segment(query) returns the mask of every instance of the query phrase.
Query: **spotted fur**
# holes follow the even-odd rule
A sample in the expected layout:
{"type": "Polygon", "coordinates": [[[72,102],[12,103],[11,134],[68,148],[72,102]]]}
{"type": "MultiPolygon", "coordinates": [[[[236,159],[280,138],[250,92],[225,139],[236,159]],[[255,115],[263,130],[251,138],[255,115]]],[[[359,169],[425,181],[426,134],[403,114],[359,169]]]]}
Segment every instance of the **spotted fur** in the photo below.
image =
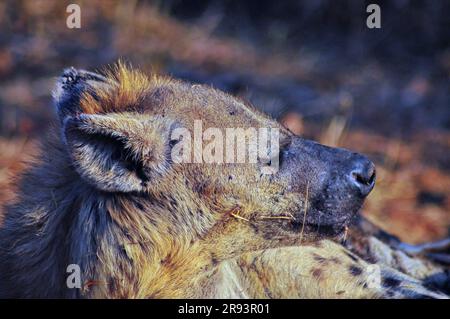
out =
{"type": "Polygon", "coordinates": [[[361,156],[344,150],[328,148],[296,137],[273,120],[242,101],[207,86],[194,85],[165,77],[145,75],[121,64],[102,75],[68,68],[59,79],[54,94],[59,120],[44,141],[40,154],[21,178],[17,202],[8,207],[0,232],[0,297],[77,298],[117,298],[240,297],[244,298],[321,297],[336,298],[403,297],[426,292],[419,281],[383,267],[383,284],[369,289],[366,272],[368,263],[329,239],[338,239],[360,208],[364,197],[352,192],[341,176],[350,160],[361,156]],[[282,145],[287,145],[279,174],[270,177],[259,174],[262,163],[247,165],[228,164],[220,165],[177,164],[170,161],[170,150],[176,142],[170,136],[174,128],[182,126],[192,129],[194,119],[202,119],[207,127],[274,127],[280,130],[282,145]],[[83,286],[79,289],[69,289],[66,284],[68,264],[81,266],[83,286]]]}

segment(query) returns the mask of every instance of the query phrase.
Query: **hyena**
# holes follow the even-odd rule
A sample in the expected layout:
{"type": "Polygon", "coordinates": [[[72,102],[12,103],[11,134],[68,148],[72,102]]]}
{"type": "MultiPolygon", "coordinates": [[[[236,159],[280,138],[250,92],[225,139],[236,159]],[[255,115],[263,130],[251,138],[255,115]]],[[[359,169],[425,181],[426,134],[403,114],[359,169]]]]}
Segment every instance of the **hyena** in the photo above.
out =
{"type": "Polygon", "coordinates": [[[365,156],[343,149],[327,147],[299,137],[243,101],[207,86],[196,85],[157,75],[148,76],[120,63],[102,75],[72,68],[66,69],[58,80],[53,95],[59,119],[43,143],[40,154],[21,178],[16,202],[7,207],[0,231],[0,297],[77,298],[104,298],[295,297],[387,297],[442,296],[424,288],[421,282],[385,266],[380,273],[382,284],[370,286],[367,263],[334,241],[340,240],[375,183],[375,167],[365,156]],[[177,163],[172,160],[171,152],[181,140],[173,138],[173,130],[182,127],[192,131],[194,120],[202,120],[204,127],[227,128],[269,127],[279,129],[279,170],[273,174],[261,174],[261,168],[269,164],[262,158],[255,163],[223,163],[219,164],[177,163]],[[78,289],[67,286],[67,267],[72,264],[79,265],[83,285],[78,289]]]}

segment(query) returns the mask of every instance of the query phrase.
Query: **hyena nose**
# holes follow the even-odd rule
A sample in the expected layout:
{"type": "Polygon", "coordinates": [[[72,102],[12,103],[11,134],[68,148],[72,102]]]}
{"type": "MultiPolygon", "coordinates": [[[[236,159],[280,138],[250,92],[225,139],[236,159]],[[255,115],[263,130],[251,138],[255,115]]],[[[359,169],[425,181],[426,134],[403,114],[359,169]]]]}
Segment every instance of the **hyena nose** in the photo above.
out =
{"type": "Polygon", "coordinates": [[[370,193],[373,188],[375,184],[376,175],[375,166],[372,162],[365,157],[358,154],[354,160],[353,160],[349,176],[348,176],[352,184],[360,191],[361,195],[365,197],[370,193]]]}

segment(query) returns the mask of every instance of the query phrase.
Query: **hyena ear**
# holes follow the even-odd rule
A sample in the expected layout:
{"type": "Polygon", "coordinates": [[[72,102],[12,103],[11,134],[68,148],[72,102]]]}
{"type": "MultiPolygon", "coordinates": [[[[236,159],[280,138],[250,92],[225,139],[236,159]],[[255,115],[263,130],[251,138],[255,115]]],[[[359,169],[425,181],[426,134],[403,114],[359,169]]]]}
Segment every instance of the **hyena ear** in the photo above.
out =
{"type": "Polygon", "coordinates": [[[134,113],[111,113],[103,115],[82,114],[75,117],[67,117],[63,124],[63,136],[74,166],[79,175],[96,188],[109,192],[129,192],[145,190],[148,184],[162,175],[169,169],[170,161],[170,138],[173,122],[164,118],[141,115],[134,113]]]}
{"type": "Polygon", "coordinates": [[[71,67],[66,69],[65,69],[58,79],[55,87],[52,93],[55,106],[59,117],[62,123],[68,116],[75,116],[86,112],[81,109],[80,102],[83,94],[87,93],[92,96],[96,96],[96,91],[101,91],[106,92],[114,90],[119,84],[111,78],[107,78],[104,76],[97,73],[76,69],[71,67]]]}

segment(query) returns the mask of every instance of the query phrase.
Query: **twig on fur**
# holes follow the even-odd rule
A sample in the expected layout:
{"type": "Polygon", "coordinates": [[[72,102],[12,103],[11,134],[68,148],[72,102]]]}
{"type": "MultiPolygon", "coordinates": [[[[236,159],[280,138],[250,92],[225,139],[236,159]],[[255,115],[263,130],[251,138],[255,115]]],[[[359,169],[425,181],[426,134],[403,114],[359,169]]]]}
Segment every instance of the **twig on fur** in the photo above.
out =
{"type": "Polygon", "coordinates": [[[349,226],[345,226],[344,230],[343,243],[345,243],[347,238],[349,228],[347,227],[349,226]]]}
{"type": "Polygon", "coordinates": [[[233,209],[230,213],[230,215],[234,217],[235,218],[246,221],[246,222],[250,222],[250,220],[239,215],[237,213],[239,210],[239,208],[237,208],[233,209]]]}
{"type": "Polygon", "coordinates": [[[303,219],[301,231],[300,238],[300,243],[302,242],[303,238],[304,229],[306,220],[307,211],[308,207],[309,189],[309,180],[307,183],[306,192],[305,203],[305,207],[303,219]]]}
{"type": "Polygon", "coordinates": [[[290,216],[288,217],[291,217],[292,220],[295,220],[295,217],[289,212],[286,213],[290,216]]]}
{"type": "Polygon", "coordinates": [[[82,288],[85,292],[90,290],[92,288],[90,287],[102,285],[107,285],[109,284],[105,281],[95,280],[88,280],[83,284],[83,288],[82,288]]]}
{"type": "Polygon", "coordinates": [[[285,216],[279,215],[281,216],[258,216],[257,219],[280,219],[293,220],[294,218],[289,216],[285,216]]]}

